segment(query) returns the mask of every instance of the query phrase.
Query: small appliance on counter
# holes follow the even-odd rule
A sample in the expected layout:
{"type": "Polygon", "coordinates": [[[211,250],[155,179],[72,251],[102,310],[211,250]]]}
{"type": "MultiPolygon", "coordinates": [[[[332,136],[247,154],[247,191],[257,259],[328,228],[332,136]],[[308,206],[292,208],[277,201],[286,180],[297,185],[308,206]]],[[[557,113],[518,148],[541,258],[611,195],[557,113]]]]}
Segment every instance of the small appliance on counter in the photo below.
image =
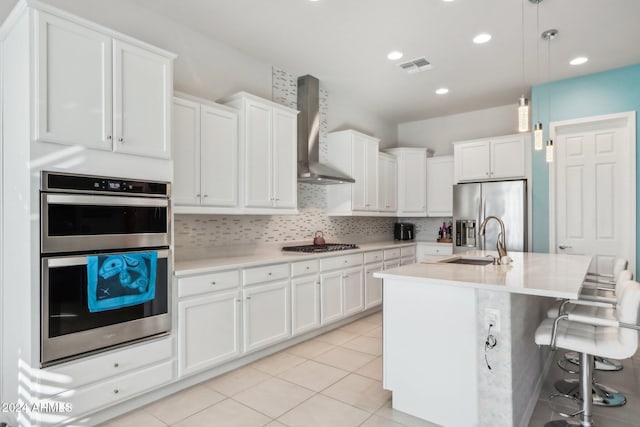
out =
{"type": "Polygon", "coordinates": [[[414,224],[410,223],[394,223],[394,240],[413,240],[415,237],[415,228],[414,224]]]}

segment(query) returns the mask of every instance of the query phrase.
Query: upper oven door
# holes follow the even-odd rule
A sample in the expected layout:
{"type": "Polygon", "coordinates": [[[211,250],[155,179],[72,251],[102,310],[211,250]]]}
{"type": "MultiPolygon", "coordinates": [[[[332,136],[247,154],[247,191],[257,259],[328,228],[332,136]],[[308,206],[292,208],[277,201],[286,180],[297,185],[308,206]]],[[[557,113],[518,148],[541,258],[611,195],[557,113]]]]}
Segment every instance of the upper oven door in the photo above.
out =
{"type": "Polygon", "coordinates": [[[164,198],[127,197],[75,194],[41,193],[41,253],[55,253],[166,246],[169,246],[170,226],[169,199],[164,198]]]}

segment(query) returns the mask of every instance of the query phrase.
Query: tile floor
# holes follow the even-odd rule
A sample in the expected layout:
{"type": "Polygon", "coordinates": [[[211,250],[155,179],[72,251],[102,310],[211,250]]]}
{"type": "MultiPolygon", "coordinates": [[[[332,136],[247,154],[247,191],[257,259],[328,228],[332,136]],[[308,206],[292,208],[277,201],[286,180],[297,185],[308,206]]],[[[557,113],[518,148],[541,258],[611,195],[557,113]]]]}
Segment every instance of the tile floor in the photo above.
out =
{"type": "MultiPolygon", "coordinates": [[[[106,423],[101,427],[161,427],[168,426],[191,427],[209,426],[224,427],[228,426],[249,427],[253,426],[328,427],[395,427],[410,426],[438,427],[391,408],[391,394],[382,388],[382,313],[376,313],[226,374],[180,392],[106,423]]],[[[625,369],[618,373],[598,373],[597,377],[603,382],[617,388],[627,395],[628,402],[623,408],[595,408],[595,420],[598,427],[640,427],[640,351],[634,358],[624,361],[625,369]]],[[[550,409],[547,398],[553,389],[553,381],[566,376],[554,363],[546,380],[529,427],[542,427],[547,421],[561,418],[550,409]]]]}
{"type": "Polygon", "coordinates": [[[389,392],[382,388],[382,313],[376,313],[226,374],[177,393],[106,423],[101,427],[160,427],[167,426],[190,427],[208,426],[224,427],[228,426],[249,427],[253,426],[328,427],[392,427],[413,426],[438,427],[433,424],[392,409],[389,392]]]}

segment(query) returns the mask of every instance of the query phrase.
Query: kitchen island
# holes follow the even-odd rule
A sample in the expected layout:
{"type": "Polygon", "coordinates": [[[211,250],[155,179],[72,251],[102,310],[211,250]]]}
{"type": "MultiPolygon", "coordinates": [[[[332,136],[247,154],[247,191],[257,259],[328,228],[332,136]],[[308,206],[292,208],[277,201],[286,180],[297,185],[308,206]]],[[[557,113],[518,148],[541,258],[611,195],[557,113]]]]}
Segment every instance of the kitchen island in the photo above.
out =
{"type": "MultiPolygon", "coordinates": [[[[534,332],[554,298],[577,298],[591,260],[588,256],[528,253],[509,253],[514,262],[508,265],[473,265],[450,263],[461,256],[447,257],[434,262],[409,265],[376,273],[375,276],[383,279],[384,292],[383,309],[383,386],[393,392],[393,408],[444,426],[526,426],[537,401],[549,352],[547,348],[538,348],[534,342],[534,332]],[[496,347],[486,346],[488,334],[496,338],[496,347]]],[[[464,258],[479,260],[496,253],[481,251],[464,253],[464,258]]]]}

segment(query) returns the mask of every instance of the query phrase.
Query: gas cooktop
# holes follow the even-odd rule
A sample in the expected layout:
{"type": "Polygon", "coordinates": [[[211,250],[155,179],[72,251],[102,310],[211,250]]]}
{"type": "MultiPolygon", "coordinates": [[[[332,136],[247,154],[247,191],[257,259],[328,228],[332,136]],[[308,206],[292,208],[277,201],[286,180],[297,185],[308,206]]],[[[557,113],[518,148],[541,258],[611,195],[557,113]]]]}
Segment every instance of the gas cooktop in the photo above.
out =
{"type": "Polygon", "coordinates": [[[287,251],[309,253],[315,253],[337,251],[347,250],[360,248],[354,244],[342,244],[328,243],[324,245],[306,245],[286,247],[281,248],[283,251],[287,251]]]}

